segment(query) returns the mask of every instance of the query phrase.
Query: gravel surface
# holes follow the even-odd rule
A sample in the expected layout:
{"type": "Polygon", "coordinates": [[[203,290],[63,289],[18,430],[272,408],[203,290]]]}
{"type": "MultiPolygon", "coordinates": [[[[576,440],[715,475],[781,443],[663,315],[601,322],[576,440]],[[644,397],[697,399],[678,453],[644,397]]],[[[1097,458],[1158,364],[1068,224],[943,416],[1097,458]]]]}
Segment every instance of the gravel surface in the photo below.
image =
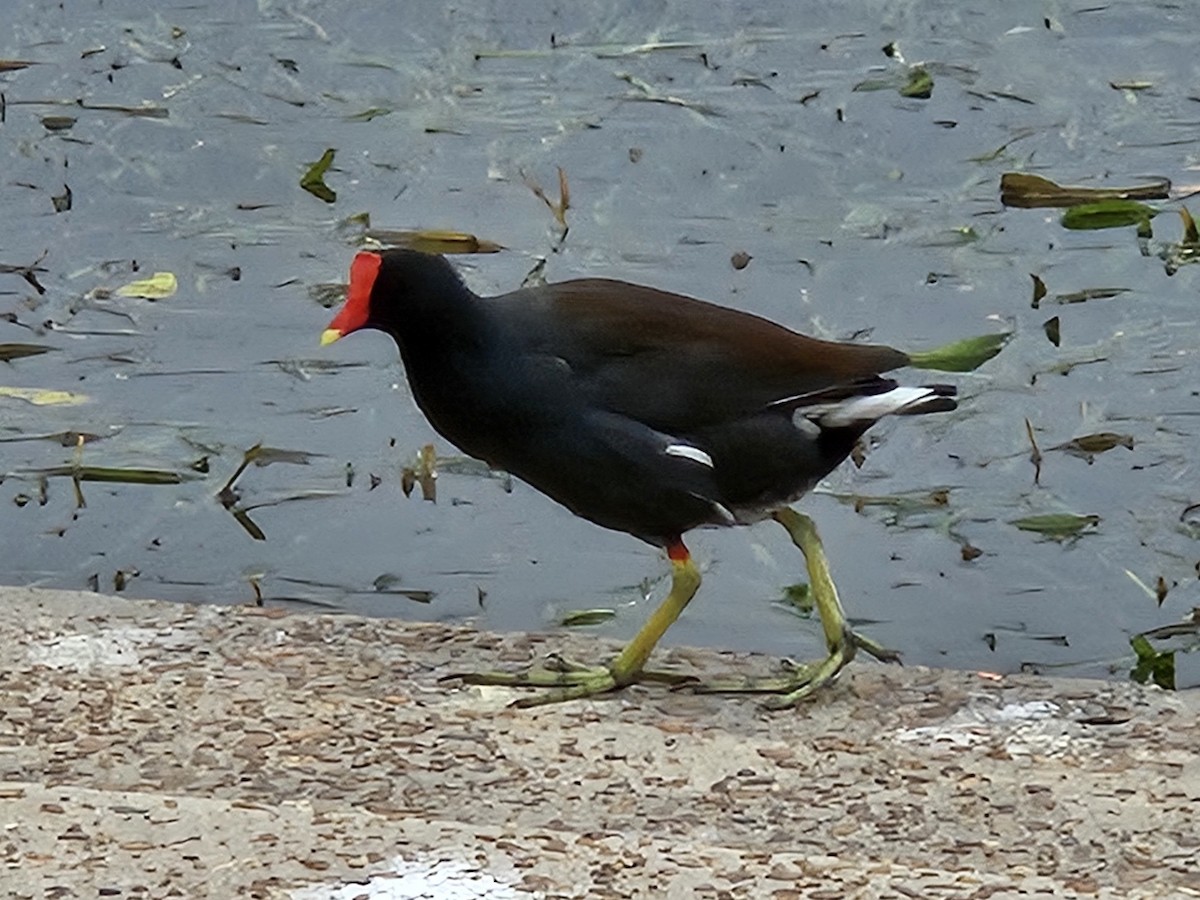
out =
{"type": "MultiPolygon", "coordinates": [[[[521,663],[555,648],[595,661],[615,648],[579,635],[495,635],[466,628],[240,607],[180,605],[69,592],[0,588],[0,815],[0,893],[13,898],[600,898],[1199,898],[1200,698],[1117,683],[1018,677],[859,664],[838,685],[801,710],[768,714],[749,697],[703,696],[639,686],[610,698],[525,711],[505,708],[515,691],[439,684],[446,672],[521,663]]],[[[771,659],[699,651],[671,651],[655,661],[684,671],[770,671],[771,659]]]]}

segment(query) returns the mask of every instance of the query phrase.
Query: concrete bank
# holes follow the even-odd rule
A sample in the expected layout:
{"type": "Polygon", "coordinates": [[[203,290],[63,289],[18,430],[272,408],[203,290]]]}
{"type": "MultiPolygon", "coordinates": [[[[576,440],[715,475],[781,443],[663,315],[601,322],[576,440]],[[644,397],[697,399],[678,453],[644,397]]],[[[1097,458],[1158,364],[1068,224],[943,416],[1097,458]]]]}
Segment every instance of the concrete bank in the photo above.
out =
{"type": "MultiPolygon", "coordinates": [[[[523,711],[504,708],[512,691],[439,686],[439,673],[519,661],[554,648],[595,660],[610,649],[582,636],[493,635],[464,628],[237,607],[187,606],[67,592],[1,589],[0,599],[0,896],[18,898],[615,898],[1200,898],[1200,698],[1112,683],[1019,677],[991,680],[969,673],[860,664],[833,690],[800,711],[767,714],[750,698],[698,696],[639,686],[611,699],[523,711]]],[[[772,660],[698,651],[668,651],[660,661],[687,670],[771,669],[772,660]]]]}

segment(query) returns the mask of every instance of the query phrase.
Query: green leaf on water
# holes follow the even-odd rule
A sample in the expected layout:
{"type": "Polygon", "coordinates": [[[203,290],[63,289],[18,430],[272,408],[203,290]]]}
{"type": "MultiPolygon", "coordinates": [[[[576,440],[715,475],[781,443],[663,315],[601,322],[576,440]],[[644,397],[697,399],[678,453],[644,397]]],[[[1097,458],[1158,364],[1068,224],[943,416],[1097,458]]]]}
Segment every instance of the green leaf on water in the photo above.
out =
{"type": "Polygon", "coordinates": [[[77,405],[88,402],[89,398],[85,395],[61,390],[0,386],[0,398],[9,398],[18,399],[39,406],[47,405],[62,406],[77,405]]]}
{"type": "Polygon", "coordinates": [[[973,371],[985,362],[998,354],[1012,336],[1011,332],[982,335],[953,342],[931,350],[909,353],[909,365],[920,369],[951,372],[966,372],[973,371]]]}
{"type": "Polygon", "coordinates": [[[1131,200],[1111,199],[1071,207],[1064,212],[1061,218],[1061,223],[1064,228],[1075,230],[1090,230],[1136,226],[1140,228],[1147,227],[1150,220],[1159,212],[1144,204],[1131,200]]]}
{"type": "Polygon", "coordinates": [[[335,156],[336,150],[331,148],[326,150],[318,161],[311,164],[300,180],[300,187],[327,203],[332,203],[336,201],[338,195],[324,183],[324,176],[330,168],[335,156]]]}
{"type": "Polygon", "coordinates": [[[1136,445],[1133,435],[1110,432],[1100,432],[1077,437],[1049,449],[1056,450],[1061,450],[1086,459],[1090,463],[1094,456],[1108,451],[1120,446],[1132,451],[1136,445]]]}
{"type": "Polygon", "coordinates": [[[921,66],[914,66],[908,73],[907,81],[899,90],[900,95],[908,98],[927,99],[931,97],[934,84],[934,80],[927,70],[921,66]]]}
{"type": "Polygon", "coordinates": [[[1021,530],[1037,533],[1056,540],[1060,540],[1078,535],[1086,529],[1096,525],[1101,521],[1101,517],[1096,515],[1079,515],[1067,513],[1053,513],[1028,516],[1009,522],[1021,530]]]}
{"type": "Polygon", "coordinates": [[[150,277],[132,282],[116,289],[115,294],[121,297],[144,299],[154,301],[168,298],[177,292],[177,279],[173,272],[155,272],[150,277]]]}
{"type": "Polygon", "coordinates": [[[616,614],[614,609],[598,608],[569,611],[561,617],[560,624],[567,627],[576,627],[596,625],[614,618],[616,614]]]}
{"type": "Polygon", "coordinates": [[[1175,690],[1175,651],[1157,651],[1144,635],[1138,634],[1129,639],[1138,661],[1129,674],[1133,680],[1141,684],[1151,681],[1158,686],[1170,690],[1175,690]]]}
{"type": "Polygon", "coordinates": [[[473,234],[457,231],[432,229],[418,230],[369,229],[366,235],[381,243],[434,254],[483,254],[499,252],[505,248],[498,243],[478,237],[473,234]]]}
{"type": "Polygon", "coordinates": [[[894,86],[894,79],[890,77],[885,78],[875,78],[862,81],[854,85],[852,90],[856,92],[870,92],[886,90],[894,86]]]}
{"type": "Polygon", "coordinates": [[[811,616],[815,609],[815,603],[810,586],[807,582],[797,583],[783,587],[783,598],[786,603],[803,616],[811,616]]]}

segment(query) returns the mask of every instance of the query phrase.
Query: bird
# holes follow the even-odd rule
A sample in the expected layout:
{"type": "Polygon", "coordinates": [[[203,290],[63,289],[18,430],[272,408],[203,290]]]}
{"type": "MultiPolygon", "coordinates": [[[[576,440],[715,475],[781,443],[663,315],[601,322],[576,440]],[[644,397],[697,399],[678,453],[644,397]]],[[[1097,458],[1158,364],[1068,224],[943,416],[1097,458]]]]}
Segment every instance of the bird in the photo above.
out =
{"type": "Polygon", "coordinates": [[[665,551],[672,570],[668,595],[615,658],[599,666],[552,655],[524,670],[458,673],[462,682],[542,689],[520,695],[514,705],[531,706],[602,695],[641,681],[681,681],[676,674],[650,671],[646,664],[662,636],[695,596],[702,578],[683,537],[695,528],[749,525],[770,518],[783,526],[805,557],[811,590],[824,632],[827,656],[777,677],[698,684],[699,689],[765,692],[772,708],[793,706],[833,681],[860,649],[889,662],[899,655],[850,629],[814,521],[791,506],[846,459],[866,430],[882,417],[951,411],[957,407],[953,385],[905,386],[884,374],[911,364],[910,355],[886,345],[815,339],[753,314],[655,288],[606,278],[585,278],[525,287],[494,297],[477,296],[443,256],[402,248],[359,251],[352,261],[345,303],[321,335],[323,346],[361,329],[378,329],[395,339],[415,403],[438,433],[461,451],[527,483],[586,521],[633,536],[665,551]]]}

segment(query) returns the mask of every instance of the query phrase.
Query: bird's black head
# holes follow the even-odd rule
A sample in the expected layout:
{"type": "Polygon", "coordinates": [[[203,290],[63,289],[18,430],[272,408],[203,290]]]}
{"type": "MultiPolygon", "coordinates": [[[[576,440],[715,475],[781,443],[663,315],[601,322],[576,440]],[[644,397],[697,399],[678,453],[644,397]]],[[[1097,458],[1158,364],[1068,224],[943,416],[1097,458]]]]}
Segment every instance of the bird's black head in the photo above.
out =
{"type": "Polygon", "coordinates": [[[328,344],[352,332],[366,328],[379,329],[399,338],[401,323],[407,319],[419,319],[438,313],[452,313],[456,302],[474,299],[450,264],[441,256],[404,249],[359,252],[352,262],[346,302],[321,336],[322,345],[328,344]]]}

